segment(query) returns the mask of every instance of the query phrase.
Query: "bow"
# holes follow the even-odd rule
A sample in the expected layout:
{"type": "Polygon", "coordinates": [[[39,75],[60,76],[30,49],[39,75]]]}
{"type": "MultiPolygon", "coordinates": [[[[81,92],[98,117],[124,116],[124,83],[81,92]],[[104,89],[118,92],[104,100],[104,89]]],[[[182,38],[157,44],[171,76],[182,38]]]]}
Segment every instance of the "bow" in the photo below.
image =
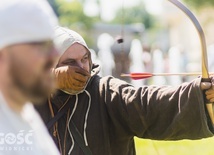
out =
{"type": "MultiPolygon", "coordinates": [[[[198,75],[202,74],[202,81],[205,82],[209,82],[211,81],[209,77],[208,67],[207,52],[205,37],[203,30],[201,26],[196,18],[190,10],[180,2],[177,0],[167,0],[173,4],[186,14],[190,20],[191,20],[197,31],[200,39],[201,47],[201,62],[202,72],[200,73],[137,73],[121,74],[121,76],[126,77],[130,77],[135,80],[148,78],[154,76],[169,76],[180,75],[184,76],[189,75],[187,76],[198,75]]],[[[213,104],[211,103],[206,103],[206,107],[210,117],[213,125],[214,123],[214,119],[213,104]]],[[[157,154],[160,154],[154,142],[152,142],[153,146],[155,149],[157,154]]],[[[213,74],[212,72],[211,74],[213,74]]]]}
{"type": "MultiPolygon", "coordinates": [[[[191,20],[197,31],[200,39],[201,45],[201,57],[202,77],[202,81],[205,82],[211,82],[211,81],[209,77],[208,68],[207,51],[205,37],[203,30],[200,24],[196,18],[193,14],[187,7],[177,0],[168,0],[176,6],[187,15],[190,20],[191,20]]],[[[181,75],[195,75],[199,73],[174,73],[176,74],[168,73],[156,73],[158,74],[152,73],[131,73],[129,74],[122,74],[120,75],[126,77],[126,76],[130,77],[135,80],[147,78],[154,76],[164,76],[181,75]]],[[[211,103],[206,103],[206,107],[210,117],[213,125],[214,123],[214,119],[213,104],[211,103]]]]}
{"type": "MultiPolygon", "coordinates": [[[[202,72],[202,81],[209,82],[210,82],[208,70],[207,50],[206,45],[205,36],[203,30],[198,21],[191,11],[185,6],[180,2],[176,0],[168,0],[172,3],[185,13],[187,15],[194,25],[198,33],[200,39],[201,45],[201,52],[202,72]]],[[[214,118],[213,107],[212,103],[206,103],[206,107],[209,114],[210,118],[212,122],[213,125],[214,123],[214,118]]]]}

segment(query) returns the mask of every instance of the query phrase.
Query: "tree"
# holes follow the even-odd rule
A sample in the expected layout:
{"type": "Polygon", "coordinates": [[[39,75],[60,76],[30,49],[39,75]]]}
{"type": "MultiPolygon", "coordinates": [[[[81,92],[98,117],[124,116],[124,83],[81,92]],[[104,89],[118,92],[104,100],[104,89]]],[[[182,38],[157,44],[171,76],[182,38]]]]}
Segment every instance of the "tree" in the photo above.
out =
{"type": "Polygon", "coordinates": [[[59,16],[58,10],[58,6],[55,0],[47,0],[49,4],[50,4],[54,11],[57,16],[59,16]]]}
{"type": "Polygon", "coordinates": [[[184,0],[184,2],[197,9],[199,8],[203,8],[207,6],[211,6],[214,7],[214,0],[184,0]]]}
{"type": "Polygon", "coordinates": [[[48,0],[55,12],[58,16],[60,25],[74,30],[81,34],[84,38],[89,46],[92,44],[93,44],[93,42],[88,36],[88,34],[93,26],[94,22],[99,18],[97,17],[90,17],[84,14],[82,1],[78,0],[67,1],[65,0],[48,0]]]}
{"type": "Polygon", "coordinates": [[[82,27],[84,29],[90,29],[93,23],[93,18],[86,16],[83,11],[83,6],[81,2],[77,0],[69,1],[56,0],[56,2],[58,6],[59,20],[61,24],[65,26],[72,27],[75,25],[78,27],[82,27]]]}
{"type": "Polygon", "coordinates": [[[153,16],[147,12],[145,8],[144,3],[140,3],[139,5],[132,7],[126,8],[122,8],[117,11],[116,16],[113,20],[112,22],[115,23],[121,22],[123,24],[127,24],[140,23],[144,24],[146,30],[154,26],[154,22],[155,22],[154,16],[153,16]]]}

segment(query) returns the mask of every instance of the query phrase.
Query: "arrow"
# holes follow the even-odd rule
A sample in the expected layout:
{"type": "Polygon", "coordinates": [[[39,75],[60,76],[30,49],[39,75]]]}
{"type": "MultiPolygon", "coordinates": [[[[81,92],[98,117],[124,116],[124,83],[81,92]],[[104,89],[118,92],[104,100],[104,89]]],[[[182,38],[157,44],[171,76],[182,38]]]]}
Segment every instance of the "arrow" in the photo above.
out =
{"type": "MultiPolygon", "coordinates": [[[[135,73],[121,74],[121,77],[129,77],[135,80],[137,80],[149,78],[155,76],[197,76],[201,75],[201,72],[185,73],[153,73],[144,72],[140,73],[135,73]]],[[[210,75],[214,74],[214,73],[210,73],[210,75]]]]}

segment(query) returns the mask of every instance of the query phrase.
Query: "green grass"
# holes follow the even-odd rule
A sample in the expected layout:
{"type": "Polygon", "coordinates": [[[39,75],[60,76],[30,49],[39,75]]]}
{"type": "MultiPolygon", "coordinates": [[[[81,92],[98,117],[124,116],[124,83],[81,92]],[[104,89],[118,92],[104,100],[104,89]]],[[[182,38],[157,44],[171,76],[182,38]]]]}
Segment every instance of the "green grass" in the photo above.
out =
{"type": "Polygon", "coordinates": [[[192,141],[191,140],[171,141],[157,141],[147,140],[136,138],[135,139],[136,151],[137,155],[214,155],[214,138],[209,138],[200,140],[196,140],[192,141]]]}

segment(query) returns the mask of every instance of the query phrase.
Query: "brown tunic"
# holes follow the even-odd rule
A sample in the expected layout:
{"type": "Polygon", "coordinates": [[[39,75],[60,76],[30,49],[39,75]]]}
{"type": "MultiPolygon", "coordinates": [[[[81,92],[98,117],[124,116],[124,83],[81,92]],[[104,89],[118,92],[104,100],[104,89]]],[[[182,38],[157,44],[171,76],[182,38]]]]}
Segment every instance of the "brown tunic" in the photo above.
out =
{"type": "MultiPolygon", "coordinates": [[[[93,76],[91,79],[86,89],[90,96],[85,91],[77,96],[71,96],[68,102],[70,105],[65,114],[61,117],[57,123],[58,139],[53,135],[53,127],[50,131],[53,138],[57,141],[57,145],[60,146],[63,155],[68,153],[72,145],[72,140],[67,127],[68,121],[72,111],[74,112],[72,118],[71,118],[81,133],[83,137],[85,136],[93,155],[135,155],[135,150],[133,137],[136,136],[142,138],[162,140],[199,139],[209,137],[213,135],[208,126],[204,104],[203,95],[200,89],[200,78],[198,78],[189,83],[185,83],[179,86],[143,86],[139,88],[135,88],[131,85],[123,81],[110,76],[106,77],[100,77],[96,74],[95,67],[93,76]],[[77,98],[78,98],[77,105],[74,111],[74,106],[77,98]],[[85,130],[84,129],[84,124],[87,123],[85,130]],[[87,110],[89,110],[87,119],[87,110]]],[[[55,114],[70,96],[59,90],[51,99],[51,103],[55,114]]],[[[46,124],[51,118],[51,114],[47,103],[42,107],[37,108],[46,124]]],[[[71,152],[72,155],[83,155],[82,151],[74,140],[74,147],[71,152]]]]}

